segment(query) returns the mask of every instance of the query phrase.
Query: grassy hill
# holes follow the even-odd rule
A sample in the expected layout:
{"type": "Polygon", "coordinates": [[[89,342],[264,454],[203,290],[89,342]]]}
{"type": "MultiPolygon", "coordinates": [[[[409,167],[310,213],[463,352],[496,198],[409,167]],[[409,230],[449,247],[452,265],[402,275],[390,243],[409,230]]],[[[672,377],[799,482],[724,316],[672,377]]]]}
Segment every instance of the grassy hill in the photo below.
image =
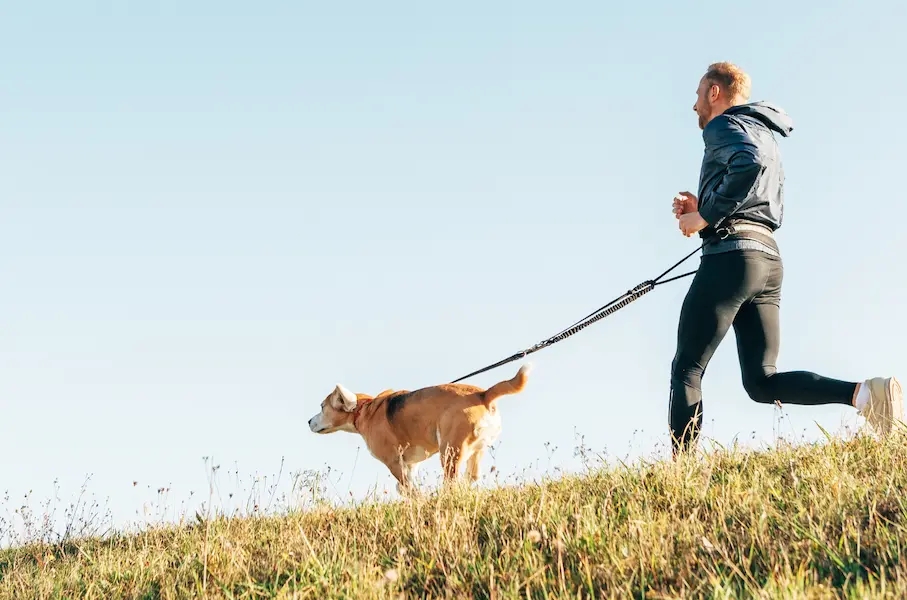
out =
{"type": "Polygon", "coordinates": [[[907,437],[900,435],[882,443],[865,438],[757,452],[721,451],[685,460],[606,469],[543,484],[483,491],[453,490],[408,502],[365,503],[353,509],[322,508],[298,514],[242,519],[199,519],[190,527],[159,529],[135,535],[25,547],[0,552],[0,598],[344,598],[473,597],[477,598],[708,597],[826,598],[907,597],[907,437]]]}

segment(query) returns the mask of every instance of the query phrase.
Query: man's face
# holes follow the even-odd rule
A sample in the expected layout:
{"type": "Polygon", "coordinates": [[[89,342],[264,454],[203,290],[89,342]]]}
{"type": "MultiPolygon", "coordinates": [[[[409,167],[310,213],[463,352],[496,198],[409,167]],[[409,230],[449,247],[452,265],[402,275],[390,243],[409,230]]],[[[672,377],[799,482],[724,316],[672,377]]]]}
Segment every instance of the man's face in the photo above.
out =
{"type": "Polygon", "coordinates": [[[713,86],[709,81],[704,78],[700,82],[697,91],[697,99],[693,109],[698,115],[699,126],[702,130],[711,119],[714,98],[711,97],[713,92],[712,88],[718,86],[713,86]]]}

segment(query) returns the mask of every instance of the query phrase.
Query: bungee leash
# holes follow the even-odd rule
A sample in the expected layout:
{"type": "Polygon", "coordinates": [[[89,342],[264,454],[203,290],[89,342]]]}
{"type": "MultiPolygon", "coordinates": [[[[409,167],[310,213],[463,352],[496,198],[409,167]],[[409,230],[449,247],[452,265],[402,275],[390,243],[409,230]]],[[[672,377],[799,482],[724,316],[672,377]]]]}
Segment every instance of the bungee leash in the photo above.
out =
{"type": "Polygon", "coordinates": [[[542,349],[569,338],[588,326],[618,311],[659,286],[693,275],[698,271],[692,271],[666,279],[666,276],[706,246],[710,242],[706,241],[698,248],[680,260],[656,278],[645,281],[586,316],[564,330],[528,348],[499,361],[463,376],[450,383],[456,383],[521,359],[542,349]]]}

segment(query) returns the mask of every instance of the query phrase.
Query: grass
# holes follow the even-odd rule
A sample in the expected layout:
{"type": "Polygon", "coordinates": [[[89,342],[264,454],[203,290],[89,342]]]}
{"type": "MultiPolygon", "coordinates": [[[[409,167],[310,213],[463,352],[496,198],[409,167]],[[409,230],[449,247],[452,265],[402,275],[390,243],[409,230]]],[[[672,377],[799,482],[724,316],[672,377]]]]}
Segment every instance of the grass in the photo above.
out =
{"type": "Polygon", "coordinates": [[[675,462],[659,461],[597,469],[552,481],[492,489],[449,489],[407,502],[364,502],[350,509],[322,505],[306,511],[277,515],[239,518],[197,516],[191,525],[154,528],[145,532],[23,546],[0,552],[0,598],[397,598],[401,597],[504,598],[704,598],[749,597],[770,598],[907,597],[907,452],[907,436],[900,434],[881,442],[862,436],[847,440],[832,438],[821,444],[785,445],[764,452],[722,449],[675,462]]]}

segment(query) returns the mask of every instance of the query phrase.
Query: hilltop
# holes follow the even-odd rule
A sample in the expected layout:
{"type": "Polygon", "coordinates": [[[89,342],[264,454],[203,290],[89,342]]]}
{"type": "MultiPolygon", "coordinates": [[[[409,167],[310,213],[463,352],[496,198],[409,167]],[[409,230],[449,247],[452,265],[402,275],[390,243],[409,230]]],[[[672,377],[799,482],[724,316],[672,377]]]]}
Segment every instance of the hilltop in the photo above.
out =
{"type": "Polygon", "coordinates": [[[755,451],[721,449],[674,463],[662,461],[606,468],[549,482],[487,490],[450,490],[407,502],[364,502],[353,508],[321,507],[303,512],[268,517],[197,519],[191,526],[160,528],[137,534],[24,547],[0,552],[0,598],[396,598],[400,597],[551,598],[606,597],[907,597],[906,436],[899,434],[884,443],[865,437],[755,451]]]}

